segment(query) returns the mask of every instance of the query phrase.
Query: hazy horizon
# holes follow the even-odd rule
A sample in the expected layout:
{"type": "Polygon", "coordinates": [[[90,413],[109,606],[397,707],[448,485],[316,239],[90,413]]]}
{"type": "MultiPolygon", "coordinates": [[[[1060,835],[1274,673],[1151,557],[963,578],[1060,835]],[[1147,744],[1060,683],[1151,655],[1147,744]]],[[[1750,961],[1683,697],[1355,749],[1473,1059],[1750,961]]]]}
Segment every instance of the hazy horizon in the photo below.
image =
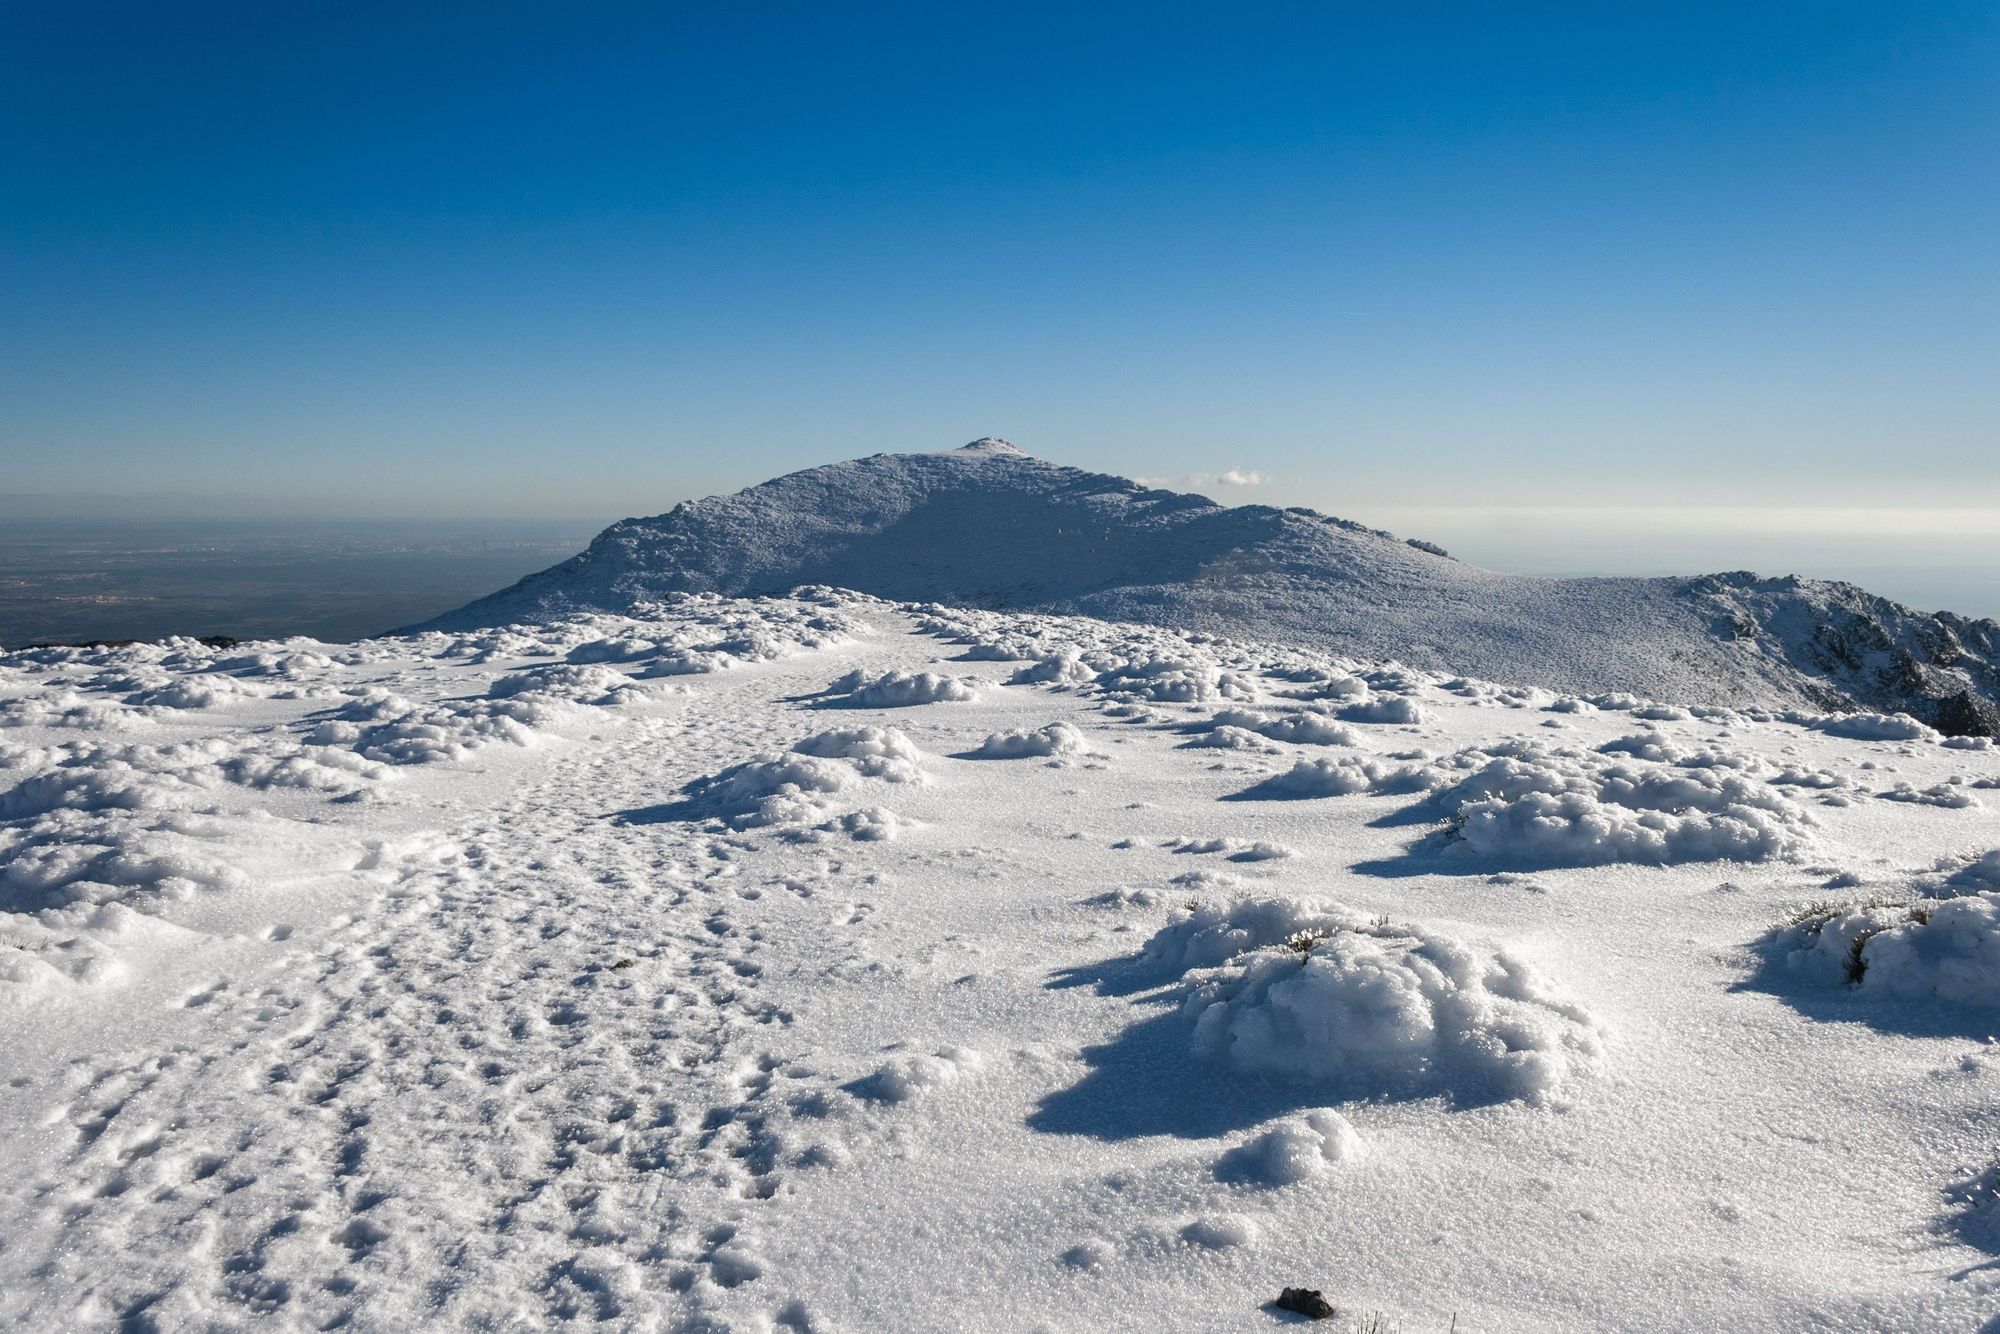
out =
{"type": "MultiPolygon", "coordinates": [[[[45,503],[66,498],[16,495],[0,504],[0,644],[155,637],[174,633],[350,639],[428,618],[560,561],[615,519],[664,512],[681,496],[638,507],[636,515],[291,515],[199,514],[160,505],[162,498],[121,497],[126,512],[109,514],[105,497],[67,497],[92,504],[69,514],[45,503]]],[[[1921,510],[1650,508],[1550,509],[1436,506],[1323,511],[1440,545],[1460,559],[1498,571],[1547,577],[1692,575],[1737,570],[1849,582],[1917,609],[2000,619],[2000,512],[1973,509],[1921,510]],[[1965,558],[1941,563],[1935,553],[1947,543],[1965,558]]],[[[1274,481],[1254,487],[1206,488],[1224,503],[1299,503],[1274,481]]]]}

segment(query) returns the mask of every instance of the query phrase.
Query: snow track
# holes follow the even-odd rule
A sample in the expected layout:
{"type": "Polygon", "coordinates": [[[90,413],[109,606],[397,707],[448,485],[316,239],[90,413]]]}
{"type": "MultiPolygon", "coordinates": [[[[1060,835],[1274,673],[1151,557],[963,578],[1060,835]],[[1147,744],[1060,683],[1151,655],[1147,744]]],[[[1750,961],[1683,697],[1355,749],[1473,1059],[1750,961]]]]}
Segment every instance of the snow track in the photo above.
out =
{"type": "Polygon", "coordinates": [[[465,1323],[628,1317],[636,1270],[670,1256],[671,1285],[738,1284],[758,1268],[740,1238],[780,1180],[760,1148],[760,1102],[781,1078],[788,1012],[759,995],[760,954],[785,912],[746,883],[732,843],[671,823],[631,824],[618,839],[603,838],[605,804],[641,806],[693,756],[733,741],[654,725],[615,747],[571,760],[401,873],[380,910],[332,933],[324,953],[296,955],[250,991],[224,980],[189,997],[229,1039],[223,1050],[177,1050],[126,1063],[77,1062],[48,1131],[50,1154],[25,1185],[27,1226],[11,1230],[8,1269],[39,1275],[40,1300],[10,1303],[14,1316],[55,1325],[71,1314],[166,1328],[268,1312],[317,1328],[344,1321],[387,1330],[435,1320],[465,1323]],[[451,1256],[448,1288],[433,1285],[443,1253],[451,1256]]]}

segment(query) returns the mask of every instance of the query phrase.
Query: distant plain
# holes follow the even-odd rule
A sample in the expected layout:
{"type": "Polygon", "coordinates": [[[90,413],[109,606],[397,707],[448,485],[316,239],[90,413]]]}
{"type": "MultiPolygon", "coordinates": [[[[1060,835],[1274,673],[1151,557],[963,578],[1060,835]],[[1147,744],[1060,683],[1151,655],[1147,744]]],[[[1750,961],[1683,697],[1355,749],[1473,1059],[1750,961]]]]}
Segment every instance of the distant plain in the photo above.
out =
{"type": "Polygon", "coordinates": [[[339,641],[377,634],[436,614],[576,553],[602,525],[592,520],[281,520],[111,519],[0,517],[0,646],[216,634],[240,639],[302,636],[339,641]]]}

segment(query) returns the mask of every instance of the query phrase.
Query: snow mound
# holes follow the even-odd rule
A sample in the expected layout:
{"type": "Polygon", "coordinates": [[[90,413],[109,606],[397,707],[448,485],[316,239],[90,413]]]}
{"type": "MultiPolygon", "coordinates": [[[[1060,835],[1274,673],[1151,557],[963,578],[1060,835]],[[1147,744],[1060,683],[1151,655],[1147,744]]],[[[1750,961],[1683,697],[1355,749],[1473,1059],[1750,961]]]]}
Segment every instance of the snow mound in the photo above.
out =
{"type": "Polygon", "coordinates": [[[1082,685],[1095,680],[1098,672],[1072,653],[1060,653],[1042,657],[1031,665],[1017,670],[1010,678],[1010,684],[1082,685]]]}
{"type": "Polygon", "coordinates": [[[1817,716],[1794,715],[1799,721],[1829,735],[1849,739],[1865,740],[1904,741],[1918,740],[1937,741],[1941,739],[1939,732],[1905,713],[1853,713],[1817,716]]]}
{"type": "Polygon", "coordinates": [[[845,792],[858,778],[855,767],[824,758],[793,754],[757,758],[739,763],[688,786],[689,796],[704,813],[739,830],[819,821],[828,808],[819,798],[845,792]]]}
{"type": "Polygon", "coordinates": [[[1408,765],[1394,764],[1371,758],[1342,757],[1298,760],[1289,771],[1274,775],[1251,789],[1246,795],[1310,798],[1368,793],[1381,794],[1421,791],[1429,780],[1422,770],[1408,765]]]}
{"type": "Polygon", "coordinates": [[[1183,1013],[1194,1021],[1192,1047],[1198,1055],[1245,1071],[1333,1085],[1351,1096],[1443,1096],[1458,1103],[1548,1098],[1601,1051],[1597,1025],[1583,1008],[1561,997],[1531,966],[1505,952],[1487,954],[1444,934],[1368,920],[1342,905],[1267,898],[1202,907],[1162,930],[1147,946],[1148,957],[1193,967],[1184,980],[1183,1013]]]}
{"type": "Polygon", "coordinates": [[[1250,862],[1287,859],[1296,855],[1293,849],[1267,841],[1242,839],[1229,837],[1212,837],[1204,839],[1181,838],[1168,841],[1164,846],[1178,853],[1201,855],[1222,853],[1232,862],[1250,862]]]}
{"type": "Polygon", "coordinates": [[[1201,732],[1183,744],[1189,748],[1208,748],[1266,753],[1282,753],[1283,747],[1256,732],[1230,725],[1218,725],[1209,730],[1201,732]]]}
{"type": "Polygon", "coordinates": [[[858,841],[884,841],[897,837],[910,823],[880,805],[840,811],[833,799],[850,793],[866,780],[897,784],[922,782],[921,751],[898,730],[878,727],[835,728],[800,740],[788,754],[757,756],[689,784],[684,792],[693,811],[738,831],[777,828],[798,839],[838,832],[858,841]]]}
{"type": "Polygon", "coordinates": [[[0,831],[0,912],[42,913],[49,923],[48,910],[114,904],[151,910],[163,904],[185,901],[200,892],[244,888],[249,881],[227,858],[226,825],[211,818],[185,814],[143,816],[120,810],[97,812],[63,810],[0,831]]]}
{"type": "Polygon", "coordinates": [[[1292,1185],[1323,1176],[1334,1165],[1353,1162],[1366,1155],[1364,1141],[1347,1118],[1335,1109],[1316,1109],[1291,1118],[1222,1155],[1213,1168],[1218,1179],[1275,1188],[1292,1185]]]}
{"type": "Polygon", "coordinates": [[[1937,898],[1986,891],[2000,891],[2000,848],[1980,854],[1968,854],[1942,859],[1934,869],[1934,887],[1927,891],[1937,898]]]}
{"type": "Polygon", "coordinates": [[[992,759],[1069,756],[1090,753],[1090,746],[1082,732],[1067,722],[1057,721],[1038,729],[1007,731],[988,735],[974,754],[977,758],[992,759]]]}
{"type": "Polygon", "coordinates": [[[1225,709],[1216,713],[1210,721],[1210,727],[1240,729],[1273,740],[1302,744],[1334,746],[1358,746],[1362,744],[1360,734],[1325,714],[1307,711],[1275,716],[1253,710],[1225,709]]]}
{"type": "Polygon", "coordinates": [[[1199,703],[1219,698],[1254,698],[1256,685],[1243,675],[1194,658],[1159,657],[1122,664],[1100,673],[1095,683],[1101,694],[1117,698],[1165,703],[1199,703]]]}
{"type": "Polygon", "coordinates": [[[535,668],[497,678],[488,689],[489,697],[499,699],[525,697],[549,700],[564,700],[595,705],[613,704],[643,690],[631,677],[607,667],[588,664],[566,663],[535,668]]]}
{"type": "Polygon", "coordinates": [[[956,1084],[963,1078],[984,1068],[985,1058],[981,1052],[968,1047],[952,1046],[930,1053],[897,1054],[871,1074],[849,1086],[856,1095],[886,1105],[909,1103],[956,1084]]]}
{"type": "Polygon", "coordinates": [[[73,690],[59,689],[0,702],[0,727],[68,728],[82,731],[117,730],[148,718],[147,712],[115,702],[91,698],[73,690]]]}
{"type": "Polygon", "coordinates": [[[1303,935],[1329,934],[1355,928],[1357,919],[1345,907],[1280,897],[1245,897],[1197,903],[1187,914],[1157,932],[1144,946],[1144,957],[1183,971],[1217,965],[1246,952],[1283,944],[1303,935]]]}
{"type": "Polygon", "coordinates": [[[1343,721],[1367,724],[1395,724],[1414,725],[1424,721],[1423,711],[1414,700],[1402,695],[1380,695],[1342,707],[1338,715],[1343,721]]]}
{"type": "Polygon", "coordinates": [[[1800,806],[1757,779],[1711,767],[1666,766],[1620,761],[1602,755],[1548,750],[1531,743],[1517,743],[1484,751],[1461,752],[1454,762],[1478,765],[1474,772],[1438,793],[1435,799],[1451,819],[1447,840],[1463,853],[1491,861],[1560,865],[1594,865],[1618,862],[1665,864],[1716,860],[1761,861],[1798,856],[1807,846],[1812,819],[1800,806]]]}
{"type": "Polygon", "coordinates": [[[876,708],[908,707],[941,702],[966,702],[977,697],[973,684],[964,679],[919,671],[893,670],[871,678],[857,669],[841,677],[828,687],[828,695],[840,697],[838,702],[847,707],[876,708]]]}
{"type": "Polygon", "coordinates": [[[1940,783],[1921,789],[1905,780],[1878,794],[1884,800],[1954,809],[1979,808],[1981,804],[1962,784],[1951,782],[1940,783]]]}
{"type": "Polygon", "coordinates": [[[848,760],[862,776],[898,783],[920,781],[923,776],[921,768],[922,752],[906,735],[896,729],[876,726],[831,729],[803,739],[793,746],[794,753],[813,757],[848,760]]]}
{"type": "Polygon", "coordinates": [[[1251,1245],[1258,1239],[1261,1230],[1255,1220],[1241,1213],[1224,1213],[1203,1216],[1190,1222],[1181,1229],[1180,1236],[1188,1244],[1210,1250],[1231,1249],[1251,1245]]]}
{"type": "MultiPolygon", "coordinates": [[[[528,697],[495,700],[451,701],[409,707],[407,711],[360,730],[354,741],[354,750],[365,758],[389,765],[407,766],[458,762],[488,745],[507,744],[526,747],[535,744],[535,731],[554,722],[548,705],[528,697]]],[[[340,732],[323,734],[337,739],[340,732]]]]}
{"type": "Polygon", "coordinates": [[[105,945],[105,939],[128,931],[139,916],[122,905],[104,905],[81,917],[69,915],[76,929],[62,929],[21,913],[0,916],[0,1001],[14,1007],[61,997],[78,988],[101,987],[121,981],[129,971],[117,954],[105,945]]]}
{"type": "Polygon", "coordinates": [[[1986,1007],[2000,1006],[2000,891],[1981,891],[1946,900],[1897,903],[1867,902],[1809,913],[1780,930],[1769,944],[1785,972],[1819,986],[1848,985],[1867,995],[1888,1000],[1986,1007]]]}

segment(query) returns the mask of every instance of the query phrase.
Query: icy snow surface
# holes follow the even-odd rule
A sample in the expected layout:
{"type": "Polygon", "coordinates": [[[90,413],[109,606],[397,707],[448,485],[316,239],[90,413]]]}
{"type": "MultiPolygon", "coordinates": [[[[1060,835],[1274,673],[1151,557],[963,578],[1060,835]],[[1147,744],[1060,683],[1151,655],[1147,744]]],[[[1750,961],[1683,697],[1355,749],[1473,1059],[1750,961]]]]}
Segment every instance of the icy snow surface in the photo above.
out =
{"type": "Polygon", "coordinates": [[[0,1324],[29,1329],[215,1329],[1266,1330],[1281,1287],[1321,1288],[1355,1327],[1434,1331],[1976,1329],[2000,1303],[2000,984],[2000,750],[1949,745],[1908,722],[1666,704],[1626,691],[1576,695],[1126,623],[891,604],[809,588],[766,600],[682,594],[630,610],[353,644],[163,645],[0,654],[0,1010],[5,1012],[0,1324]]]}

